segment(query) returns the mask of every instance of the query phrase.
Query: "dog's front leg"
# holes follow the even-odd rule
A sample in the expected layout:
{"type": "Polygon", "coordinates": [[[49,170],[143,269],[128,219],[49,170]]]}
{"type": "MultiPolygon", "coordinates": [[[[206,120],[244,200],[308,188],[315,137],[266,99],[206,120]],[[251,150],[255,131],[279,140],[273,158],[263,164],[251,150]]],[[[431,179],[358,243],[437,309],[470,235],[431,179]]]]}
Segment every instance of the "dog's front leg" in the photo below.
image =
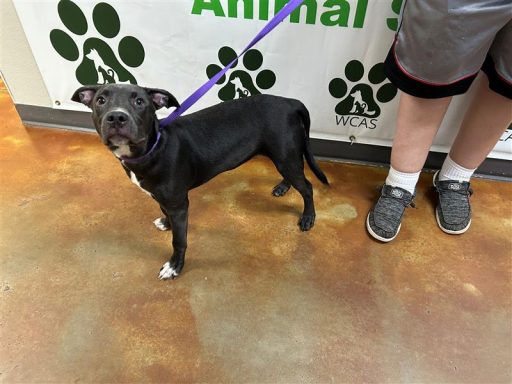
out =
{"type": "Polygon", "coordinates": [[[187,246],[188,207],[189,203],[187,196],[180,204],[174,204],[164,205],[165,212],[167,212],[171,223],[173,252],[172,256],[169,261],[164,264],[160,271],[159,276],[160,279],[174,279],[179,275],[184,265],[186,248],[187,246]]]}

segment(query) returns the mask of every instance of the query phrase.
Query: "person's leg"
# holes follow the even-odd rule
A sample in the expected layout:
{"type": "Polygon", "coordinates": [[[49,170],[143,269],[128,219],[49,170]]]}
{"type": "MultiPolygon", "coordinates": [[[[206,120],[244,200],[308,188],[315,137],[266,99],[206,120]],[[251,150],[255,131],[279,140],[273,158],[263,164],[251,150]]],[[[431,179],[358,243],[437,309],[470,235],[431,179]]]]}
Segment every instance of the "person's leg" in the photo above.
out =
{"type": "Polygon", "coordinates": [[[391,155],[391,165],[395,170],[406,173],[413,173],[420,172],[424,164],[435,136],[444,117],[451,100],[451,97],[435,99],[425,99],[412,96],[402,92],[400,99],[399,108],[397,117],[396,128],[391,155]]]}
{"type": "Polygon", "coordinates": [[[454,162],[467,169],[475,169],[484,161],[512,120],[512,100],[505,97],[489,89],[488,81],[481,81],[468,109],[456,138],[451,148],[449,156],[454,162]]]}
{"type": "Polygon", "coordinates": [[[436,219],[441,230],[450,234],[461,234],[468,230],[471,223],[471,209],[469,198],[472,194],[469,181],[473,173],[487,156],[512,120],[512,100],[489,89],[488,81],[481,81],[466,113],[450,152],[443,164],[442,168],[434,177],[434,184],[439,195],[439,203],[436,208],[436,219]]]}
{"type": "Polygon", "coordinates": [[[401,93],[397,118],[396,129],[391,156],[391,167],[381,192],[381,196],[367,217],[366,226],[370,234],[375,238],[381,241],[386,242],[393,240],[400,230],[402,217],[406,207],[413,204],[414,193],[416,184],[434,138],[443,119],[452,97],[436,99],[426,99],[412,96],[406,93],[401,93]]]}
{"type": "Polygon", "coordinates": [[[443,119],[452,98],[450,97],[435,99],[427,99],[415,97],[405,93],[401,93],[397,118],[395,135],[392,148],[391,157],[391,167],[386,182],[387,185],[403,188],[412,194],[414,194],[416,184],[434,138],[443,119]]]}

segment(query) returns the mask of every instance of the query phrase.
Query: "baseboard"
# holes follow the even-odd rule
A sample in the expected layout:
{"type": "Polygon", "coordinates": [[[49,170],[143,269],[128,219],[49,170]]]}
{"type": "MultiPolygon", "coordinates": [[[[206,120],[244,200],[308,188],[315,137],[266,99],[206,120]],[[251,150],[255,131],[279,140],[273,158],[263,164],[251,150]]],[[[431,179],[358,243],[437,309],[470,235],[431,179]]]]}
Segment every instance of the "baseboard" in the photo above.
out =
{"type": "Polygon", "coordinates": [[[15,107],[24,125],[61,128],[73,130],[88,131],[94,131],[94,127],[91,118],[91,113],[56,109],[45,107],[21,104],[16,104],[15,107]]]}
{"type": "MultiPolygon", "coordinates": [[[[346,142],[332,141],[316,139],[312,139],[312,149],[315,155],[320,157],[334,159],[364,163],[388,167],[390,161],[391,147],[361,144],[351,144],[346,142]]],[[[487,158],[480,166],[475,173],[479,176],[512,181],[512,161],[500,159],[487,158]]],[[[447,154],[430,151],[424,166],[424,170],[435,170],[440,169],[447,154]]]]}
{"type": "MultiPolygon", "coordinates": [[[[311,140],[313,153],[319,157],[341,161],[354,162],[365,164],[389,167],[391,147],[362,144],[316,139],[311,140]]],[[[90,113],[86,112],[64,110],[20,104],[16,104],[16,108],[23,123],[30,126],[40,126],[83,131],[94,131],[90,113]]],[[[497,178],[512,181],[512,162],[507,160],[488,158],[478,169],[476,173],[483,177],[497,178]]],[[[430,152],[426,161],[424,168],[428,170],[439,169],[447,154],[436,152],[430,152]]]]}

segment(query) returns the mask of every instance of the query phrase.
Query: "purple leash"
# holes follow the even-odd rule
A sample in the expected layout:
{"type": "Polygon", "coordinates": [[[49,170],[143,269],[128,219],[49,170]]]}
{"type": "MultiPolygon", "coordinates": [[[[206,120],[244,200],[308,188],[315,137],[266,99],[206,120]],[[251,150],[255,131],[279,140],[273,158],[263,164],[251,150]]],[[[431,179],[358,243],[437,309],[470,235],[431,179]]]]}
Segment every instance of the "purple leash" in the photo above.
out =
{"type": "Polygon", "coordinates": [[[193,105],[216,84],[219,80],[232,66],[241,56],[256,44],[269,33],[292,12],[301,5],[304,0],[290,0],[265,26],[253,39],[243,51],[232,61],[208,81],[199,88],[182,103],[180,107],[174,110],[169,116],[159,121],[159,127],[156,140],[152,147],[147,153],[140,157],[134,158],[121,158],[122,162],[128,164],[136,164],[141,162],[148,158],[155,149],[160,140],[161,136],[160,130],[170,124],[193,105]]]}
{"type": "Polygon", "coordinates": [[[216,84],[219,80],[232,66],[240,57],[269,33],[292,12],[301,5],[304,0],[290,0],[265,26],[255,37],[243,51],[232,61],[208,81],[199,88],[181,104],[181,106],[173,111],[170,115],[159,121],[160,129],[168,125],[176,119],[194,104],[216,84]]]}

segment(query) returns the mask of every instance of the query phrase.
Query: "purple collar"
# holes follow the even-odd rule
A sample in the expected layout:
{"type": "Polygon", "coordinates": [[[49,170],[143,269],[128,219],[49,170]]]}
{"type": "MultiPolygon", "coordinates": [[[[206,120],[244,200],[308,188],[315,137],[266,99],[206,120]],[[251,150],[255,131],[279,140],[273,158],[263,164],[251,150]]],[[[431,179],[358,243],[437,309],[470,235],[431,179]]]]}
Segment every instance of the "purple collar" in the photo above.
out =
{"type": "Polygon", "coordinates": [[[147,159],[153,152],[156,148],[159,142],[161,137],[161,133],[159,129],[157,129],[157,136],[155,142],[148,152],[141,156],[140,157],[132,158],[121,157],[122,162],[128,164],[135,164],[140,163],[147,159]]]}

